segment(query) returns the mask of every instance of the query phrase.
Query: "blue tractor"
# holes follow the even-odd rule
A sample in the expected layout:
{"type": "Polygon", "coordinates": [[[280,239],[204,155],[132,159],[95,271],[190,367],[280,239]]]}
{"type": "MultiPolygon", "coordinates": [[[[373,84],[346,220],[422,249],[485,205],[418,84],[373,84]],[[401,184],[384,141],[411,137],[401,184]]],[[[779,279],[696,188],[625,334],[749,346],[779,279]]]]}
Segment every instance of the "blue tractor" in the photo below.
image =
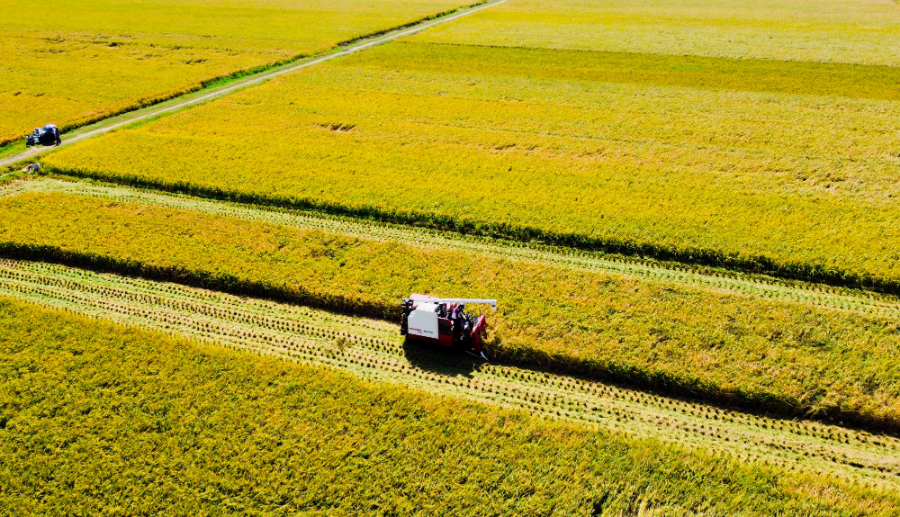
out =
{"type": "Polygon", "coordinates": [[[30,147],[39,145],[46,146],[57,146],[61,144],[60,132],[56,125],[52,124],[48,124],[41,128],[35,128],[32,134],[27,136],[26,143],[26,147],[30,147]]]}

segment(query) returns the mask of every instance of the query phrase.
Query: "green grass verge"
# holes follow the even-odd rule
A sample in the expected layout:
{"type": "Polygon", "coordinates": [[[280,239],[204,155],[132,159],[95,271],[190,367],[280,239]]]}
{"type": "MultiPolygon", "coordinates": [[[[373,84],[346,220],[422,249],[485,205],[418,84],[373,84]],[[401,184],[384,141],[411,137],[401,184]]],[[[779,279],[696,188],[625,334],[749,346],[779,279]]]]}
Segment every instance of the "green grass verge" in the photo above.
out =
{"type": "Polygon", "coordinates": [[[20,171],[16,171],[4,172],[0,171],[0,185],[7,182],[24,177],[24,173],[20,171]]]}
{"type": "Polygon", "coordinates": [[[363,382],[343,374],[197,344],[156,333],[99,322],[0,298],[0,451],[0,504],[11,513],[74,513],[118,515],[152,513],[235,513],[285,515],[306,512],[364,515],[407,515],[435,513],[462,515],[614,515],[651,511],[658,515],[718,514],[836,516],[891,515],[900,503],[898,496],[756,465],[745,465],[698,450],[691,452],[650,440],[640,441],[532,419],[515,412],[363,382]]]}

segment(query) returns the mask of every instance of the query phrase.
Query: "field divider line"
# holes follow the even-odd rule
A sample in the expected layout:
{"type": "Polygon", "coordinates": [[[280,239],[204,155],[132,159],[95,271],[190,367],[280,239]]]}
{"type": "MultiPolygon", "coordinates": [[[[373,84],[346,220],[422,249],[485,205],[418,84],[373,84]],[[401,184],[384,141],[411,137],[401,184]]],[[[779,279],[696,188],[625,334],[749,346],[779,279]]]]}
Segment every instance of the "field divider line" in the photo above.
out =
{"type": "Polygon", "coordinates": [[[334,232],[368,240],[396,241],[420,247],[482,254],[496,258],[528,261],[587,271],[634,277],[648,281],[688,286],[713,291],[805,305],[884,318],[900,319],[900,297],[868,291],[795,281],[697,266],[679,265],[600,253],[505,241],[485,237],[456,235],[424,228],[416,228],[302,211],[253,206],[122,186],[99,185],[83,181],[71,181],[42,177],[30,180],[21,180],[0,187],[0,197],[33,193],[74,195],[183,210],[250,221],[259,221],[297,228],[334,232]]]}
{"type": "Polygon", "coordinates": [[[211,292],[179,285],[90,272],[57,265],[1,260],[0,265],[0,295],[121,324],[132,325],[257,354],[269,355],[313,366],[333,368],[369,379],[521,410],[543,418],[565,420],[597,428],[714,450],[733,455],[748,455],[758,461],[837,476],[900,490],[900,439],[817,422],[774,419],[629,390],[597,382],[512,367],[470,362],[468,358],[403,344],[394,326],[360,318],[320,314],[311,309],[299,313],[291,306],[211,292]],[[208,301],[229,298],[228,310],[215,310],[208,301]]]}
{"type": "MultiPolygon", "coordinates": [[[[140,122],[224,97],[250,87],[256,86],[281,76],[378,46],[403,37],[408,36],[439,25],[451,22],[463,17],[506,2],[507,0],[487,0],[486,2],[472,6],[462,7],[448,14],[407,27],[393,30],[371,39],[328,54],[269,69],[237,79],[225,86],[176,104],[162,106],[158,105],[136,110],[120,116],[122,120],[113,124],[104,123],[106,119],[79,128],[79,133],[66,138],[59,147],[34,147],[21,153],[0,160],[0,169],[31,158],[140,122]]],[[[181,97],[198,93],[190,92],[181,97]]]]}

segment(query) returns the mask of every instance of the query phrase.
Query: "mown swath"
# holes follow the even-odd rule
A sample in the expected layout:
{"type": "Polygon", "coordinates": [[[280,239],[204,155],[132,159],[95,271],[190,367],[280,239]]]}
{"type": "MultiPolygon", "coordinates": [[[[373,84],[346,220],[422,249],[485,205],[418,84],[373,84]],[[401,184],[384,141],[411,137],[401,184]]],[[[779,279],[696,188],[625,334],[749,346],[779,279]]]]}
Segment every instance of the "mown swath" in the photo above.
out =
{"type": "Polygon", "coordinates": [[[900,439],[813,422],[779,420],[676,400],[569,377],[497,365],[472,362],[466,358],[404,344],[392,323],[329,313],[302,307],[234,296],[178,285],[100,274],[56,265],[0,260],[0,294],[117,322],[159,330],[261,354],[271,354],[291,360],[347,370],[368,379],[410,386],[432,392],[447,393],[524,410],[543,417],[564,419],[641,436],[648,436],[698,447],[709,448],[748,459],[821,472],[893,488],[900,487],[900,439]]]}
{"type": "Polygon", "coordinates": [[[30,192],[71,194],[187,210],[248,220],[256,220],[301,228],[334,231],[361,238],[404,242],[443,249],[467,251],[531,261],[562,264],[568,267],[619,274],[657,281],[668,282],[781,301],[786,301],[883,317],[900,318],[900,300],[893,296],[853,289],[781,279],[762,275],[753,275],[702,267],[637,259],[548,246],[462,235],[454,235],[439,231],[363,221],[314,213],[249,207],[245,205],[123,187],[42,178],[36,180],[15,182],[0,187],[0,197],[30,192]]]}

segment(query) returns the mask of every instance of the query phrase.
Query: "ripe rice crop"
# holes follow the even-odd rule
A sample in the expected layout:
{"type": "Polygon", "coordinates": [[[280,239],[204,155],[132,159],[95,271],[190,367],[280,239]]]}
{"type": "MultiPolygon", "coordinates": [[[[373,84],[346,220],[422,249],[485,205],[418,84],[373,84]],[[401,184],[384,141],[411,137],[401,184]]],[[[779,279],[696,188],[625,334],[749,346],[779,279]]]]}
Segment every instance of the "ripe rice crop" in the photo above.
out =
{"type": "Polygon", "coordinates": [[[351,0],[327,2],[272,0],[252,3],[217,0],[201,2],[156,0],[124,3],[116,0],[93,0],[89,2],[59,2],[39,8],[24,2],[0,0],[0,53],[3,57],[3,80],[0,84],[0,147],[51,121],[64,130],[195,90],[206,82],[322,51],[349,40],[409,23],[460,6],[448,0],[411,0],[374,4],[351,0]]]}
{"type": "Polygon", "coordinates": [[[700,450],[688,452],[679,447],[532,419],[522,413],[365,382],[347,375],[221,349],[142,330],[108,324],[0,298],[0,483],[8,488],[0,493],[0,505],[11,513],[105,513],[128,507],[130,512],[194,514],[220,508],[223,512],[283,514],[316,511],[362,515],[413,515],[438,511],[460,515],[623,515],[651,511],[664,515],[682,515],[689,511],[721,515],[891,515],[899,504],[896,494],[759,465],[747,465],[700,450]]]}
{"type": "Polygon", "coordinates": [[[616,53],[396,43],[295,75],[140,128],[97,139],[48,156],[46,165],[60,172],[257,203],[313,208],[407,223],[560,243],[900,292],[900,268],[893,243],[900,242],[900,216],[892,200],[900,194],[895,179],[900,148],[895,121],[900,73],[893,67],[658,56],[628,56],[616,53]],[[286,128],[291,138],[263,138],[272,127],[286,128]]]}
{"type": "Polygon", "coordinates": [[[765,59],[787,61],[828,62],[871,64],[900,66],[900,35],[896,30],[900,9],[896,2],[888,0],[690,0],[675,2],[664,0],[648,0],[637,2],[626,0],[517,0],[499,5],[464,21],[425,32],[416,37],[417,41],[475,45],[619,52],[765,59]]]}
{"type": "Polygon", "coordinates": [[[743,274],[731,271],[648,260],[535,244],[513,243],[469,235],[461,235],[429,229],[397,226],[351,218],[328,216],[320,213],[275,210],[243,204],[206,200],[198,198],[88,182],[41,178],[33,181],[12,181],[6,186],[0,185],[0,197],[17,195],[28,192],[48,194],[67,194],[185,210],[252,221],[261,221],[309,230],[316,229],[369,239],[401,241],[411,245],[498,257],[505,257],[549,263],[578,269],[595,271],[704,288],[712,288],[724,293],[751,295],[758,298],[795,302],[826,309],[836,309],[900,320],[900,301],[897,297],[858,290],[787,281],[773,277],[743,274]]]}
{"type": "Polygon", "coordinates": [[[17,222],[0,229],[3,253],[24,258],[60,260],[75,265],[178,281],[244,294],[258,294],[394,319],[398,300],[412,292],[471,297],[495,297],[501,300],[501,309],[490,317],[495,336],[489,352],[495,359],[579,372],[649,387],[784,412],[831,415],[871,426],[900,427],[900,416],[896,325],[894,318],[833,310],[811,305],[772,300],[665,281],[654,281],[551,262],[526,260],[353,235],[217,216],[184,210],[68,195],[27,193],[0,199],[0,219],[17,222]]]}
{"type": "Polygon", "coordinates": [[[737,457],[752,453],[762,462],[791,467],[808,473],[836,475],[843,479],[897,489],[900,470],[900,439],[806,420],[779,420],[661,397],[570,377],[476,361],[467,356],[407,343],[397,332],[396,323],[336,314],[322,310],[237,296],[175,284],[97,273],[52,264],[0,260],[0,294],[122,324],[137,326],[259,354],[273,355],[308,365],[335,368],[374,382],[397,384],[440,395],[454,395],[475,401],[524,410],[534,416],[564,420],[640,438],[652,438],[686,447],[715,451],[737,457]],[[771,448],[773,439],[778,441],[779,448],[771,448]]]}

